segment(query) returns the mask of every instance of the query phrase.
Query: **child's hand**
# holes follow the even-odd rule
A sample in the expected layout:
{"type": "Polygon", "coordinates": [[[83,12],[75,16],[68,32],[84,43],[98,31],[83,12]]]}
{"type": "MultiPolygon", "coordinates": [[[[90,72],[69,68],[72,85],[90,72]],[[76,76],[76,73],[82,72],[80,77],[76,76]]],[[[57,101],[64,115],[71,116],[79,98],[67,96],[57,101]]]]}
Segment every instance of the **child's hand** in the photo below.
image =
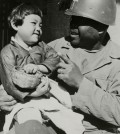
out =
{"type": "Polygon", "coordinates": [[[23,68],[26,73],[31,74],[35,74],[39,69],[37,65],[33,64],[28,64],[23,67],[23,68]]]}
{"type": "Polygon", "coordinates": [[[49,85],[49,81],[47,77],[43,77],[45,78],[42,78],[41,82],[38,86],[35,91],[30,94],[31,97],[38,97],[42,95],[47,93],[47,91],[48,93],[50,89],[49,85]]]}

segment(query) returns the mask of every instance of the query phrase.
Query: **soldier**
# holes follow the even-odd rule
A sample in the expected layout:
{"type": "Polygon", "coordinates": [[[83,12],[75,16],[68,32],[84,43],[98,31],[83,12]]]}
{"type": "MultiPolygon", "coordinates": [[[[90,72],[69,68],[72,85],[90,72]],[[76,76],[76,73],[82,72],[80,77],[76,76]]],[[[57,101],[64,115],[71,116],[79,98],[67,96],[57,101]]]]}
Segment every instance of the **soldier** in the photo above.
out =
{"type": "Polygon", "coordinates": [[[111,41],[109,34],[107,32],[109,25],[113,25],[115,23],[116,9],[116,4],[115,0],[73,0],[70,7],[65,13],[66,14],[71,16],[70,27],[70,33],[69,37],[61,38],[49,43],[55,50],[61,53],[61,58],[64,62],[59,63],[58,68],[58,78],[69,86],[67,89],[70,92],[75,92],[71,97],[73,108],[76,111],[83,114],[84,116],[83,124],[85,128],[84,134],[88,134],[117,133],[118,131],[117,129],[120,125],[120,65],[120,47],[111,41]]]}

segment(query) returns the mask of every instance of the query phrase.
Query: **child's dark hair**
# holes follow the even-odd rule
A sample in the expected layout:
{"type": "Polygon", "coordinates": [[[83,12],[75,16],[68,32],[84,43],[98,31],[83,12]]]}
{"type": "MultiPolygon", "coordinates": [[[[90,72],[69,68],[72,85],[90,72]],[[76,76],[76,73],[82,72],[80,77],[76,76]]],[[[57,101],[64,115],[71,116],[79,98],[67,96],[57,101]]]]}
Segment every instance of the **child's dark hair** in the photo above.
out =
{"type": "Polygon", "coordinates": [[[23,19],[24,21],[25,16],[32,14],[35,14],[41,17],[42,19],[43,14],[42,16],[42,12],[39,8],[39,7],[30,3],[23,3],[21,4],[12,10],[12,11],[8,18],[8,22],[10,27],[11,27],[11,21],[16,25],[14,26],[18,26],[23,24],[23,19]]]}

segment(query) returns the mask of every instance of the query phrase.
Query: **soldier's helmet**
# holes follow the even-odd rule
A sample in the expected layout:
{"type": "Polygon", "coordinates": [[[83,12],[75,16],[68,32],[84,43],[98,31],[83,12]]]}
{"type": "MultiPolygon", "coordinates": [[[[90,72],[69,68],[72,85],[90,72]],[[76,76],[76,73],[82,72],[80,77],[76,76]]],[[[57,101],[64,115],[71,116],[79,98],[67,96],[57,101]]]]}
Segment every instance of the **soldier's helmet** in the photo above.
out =
{"type": "Polygon", "coordinates": [[[65,14],[75,16],[80,16],[95,20],[96,21],[97,21],[106,25],[111,25],[115,24],[116,12],[116,0],[73,0],[71,3],[70,8],[65,11],[65,14]]]}

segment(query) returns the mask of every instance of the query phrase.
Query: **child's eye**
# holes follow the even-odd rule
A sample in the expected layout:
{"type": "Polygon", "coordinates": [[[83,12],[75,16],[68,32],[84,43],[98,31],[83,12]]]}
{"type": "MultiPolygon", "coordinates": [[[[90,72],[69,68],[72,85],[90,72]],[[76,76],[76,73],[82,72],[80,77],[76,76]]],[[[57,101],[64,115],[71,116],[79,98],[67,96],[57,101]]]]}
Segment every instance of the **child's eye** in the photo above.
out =
{"type": "Polygon", "coordinates": [[[36,25],[36,22],[30,22],[35,25],[36,25]]]}

